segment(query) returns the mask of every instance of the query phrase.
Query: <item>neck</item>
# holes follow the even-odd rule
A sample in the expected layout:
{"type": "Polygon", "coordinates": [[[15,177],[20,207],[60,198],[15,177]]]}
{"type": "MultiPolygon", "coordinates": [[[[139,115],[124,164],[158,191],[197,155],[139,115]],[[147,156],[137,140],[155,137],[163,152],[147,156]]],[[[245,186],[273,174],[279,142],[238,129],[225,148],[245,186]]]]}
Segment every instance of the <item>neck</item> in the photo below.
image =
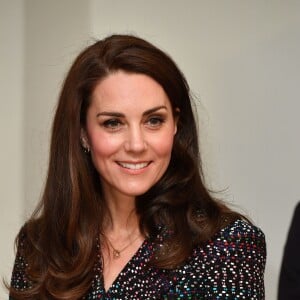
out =
{"type": "Polygon", "coordinates": [[[107,219],[105,226],[105,234],[112,238],[116,238],[120,237],[125,236],[139,230],[139,219],[135,209],[135,197],[128,196],[124,195],[106,195],[105,198],[109,209],[110,215],[107,219]]]}

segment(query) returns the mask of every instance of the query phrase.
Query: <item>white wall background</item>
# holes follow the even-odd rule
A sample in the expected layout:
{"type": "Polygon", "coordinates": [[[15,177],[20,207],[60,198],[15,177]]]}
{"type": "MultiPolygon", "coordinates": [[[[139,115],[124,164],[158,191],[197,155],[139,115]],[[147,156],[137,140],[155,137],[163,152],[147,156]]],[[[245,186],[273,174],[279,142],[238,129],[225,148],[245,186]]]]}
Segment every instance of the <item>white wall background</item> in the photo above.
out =
{"type": "MultiPolygon", "coordinates": [[[[46,170],[49,132],[59,88],[68,67],[79,50],[96,38],[101,38],[111,33],[134,33],[151,41],[171,54],[185,74],[198,101],[200,135],[208,182],[215,189],[228,188],[222,196],[249,216],[265,231],[268,245],[268,257],[266,273],[266,300],[276,299],[277,281],[283,248],[293,209],[300,197],[300,162],[299,119],[300,103],[299,99],[300,65],[300,1],[237,0],[219,1],[215,0],[195,1],[153,0],[149,1],[139,0],[54,0],[50,1],[28,0],[0,0],[0,81],[1,109],[0,128],[1,132],[0,209],[0,275],[9,277],[13,261],[13,241],[18,229],[29,214],[40,195],[46,170]]],[[[7,299],[3,288],[0,298],[7,299]]]]}
{"type": "MultiPolygon", "coordinates": [[[[0,137],[1,143],[0,166],[0,276],[8,275],[11,271],[11,265],[14,258],[13,246],[14,238],[20,227],[22,222],[22,212],[24,207],[23,160],[23,153],[24,145],[23,132],[24,117],[23,112],[24,104],[23,97],[24,87],[23,83],[24,41],[24,25],[23,6],[21,2],[17,3],[8,0],[0,2],[0,109],[0,137]]],[[[0,299],[5,299],[3,290],[0,286],[0,299]]]]}

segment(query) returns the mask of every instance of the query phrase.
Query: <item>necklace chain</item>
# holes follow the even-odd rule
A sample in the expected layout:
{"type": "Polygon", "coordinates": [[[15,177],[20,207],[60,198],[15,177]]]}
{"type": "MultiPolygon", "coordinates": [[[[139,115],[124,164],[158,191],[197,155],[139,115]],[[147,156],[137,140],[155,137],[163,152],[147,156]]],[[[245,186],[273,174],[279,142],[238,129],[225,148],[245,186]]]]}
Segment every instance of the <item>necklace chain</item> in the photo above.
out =
{"type": "Polygon", "coordinates": [[[137,235],[134,239],[127,244],[127,245],[120,249],[116,249],[112,244],[110,240],[107,237],[107,241],[112,250],[112,254],[114,259],[117,259],[121,257],[121,252],[123,252],[125,250],[136,241],[139,237],[139,235],[137,235]]]}

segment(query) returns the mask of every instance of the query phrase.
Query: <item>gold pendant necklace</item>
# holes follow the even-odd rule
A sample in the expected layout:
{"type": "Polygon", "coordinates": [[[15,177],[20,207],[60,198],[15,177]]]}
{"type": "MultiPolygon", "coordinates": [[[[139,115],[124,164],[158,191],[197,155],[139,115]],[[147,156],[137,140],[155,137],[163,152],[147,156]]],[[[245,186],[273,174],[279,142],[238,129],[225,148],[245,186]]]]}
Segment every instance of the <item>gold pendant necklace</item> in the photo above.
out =
{"type": "Polygon", "coordinates": [[[107,238],[106,238],[111,249],[112,249],[112,253],[113,259],[117,259],[121,257],[121,252],[123,252],[125,250],[135,242],[139,237],[139,234],[135,239],[131,241],[125,246],[121,249],[117,249],[112,245],[111,241],[107,238]]]}

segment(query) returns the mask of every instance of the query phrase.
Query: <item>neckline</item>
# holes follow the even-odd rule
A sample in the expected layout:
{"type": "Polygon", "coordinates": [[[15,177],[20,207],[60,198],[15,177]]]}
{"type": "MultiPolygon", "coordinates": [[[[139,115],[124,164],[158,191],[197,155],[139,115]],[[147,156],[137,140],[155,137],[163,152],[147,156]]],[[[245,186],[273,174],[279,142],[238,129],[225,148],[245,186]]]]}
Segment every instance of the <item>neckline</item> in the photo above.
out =
{"type": "MultiPolygon", "coordinates": [[[[121,279],[127,273],[130,266],[134,265],[135,262],[138,257],[141,256],[144,250],[144,249],[149,242],[150,241],[146,238],[145,238],[140,246],[126,264],[118,274],[112,283],[108,288],[109,289],[105,289],[105,284],[103,275],[102,273],[101,275],[101,284],[105,295],[110,294],[112,289],[114,288],[121,279]]],[[[101,274],[103,269],[102,265],[102,263],[100,260],[101,270],[100,268],[101,274]]]]}

